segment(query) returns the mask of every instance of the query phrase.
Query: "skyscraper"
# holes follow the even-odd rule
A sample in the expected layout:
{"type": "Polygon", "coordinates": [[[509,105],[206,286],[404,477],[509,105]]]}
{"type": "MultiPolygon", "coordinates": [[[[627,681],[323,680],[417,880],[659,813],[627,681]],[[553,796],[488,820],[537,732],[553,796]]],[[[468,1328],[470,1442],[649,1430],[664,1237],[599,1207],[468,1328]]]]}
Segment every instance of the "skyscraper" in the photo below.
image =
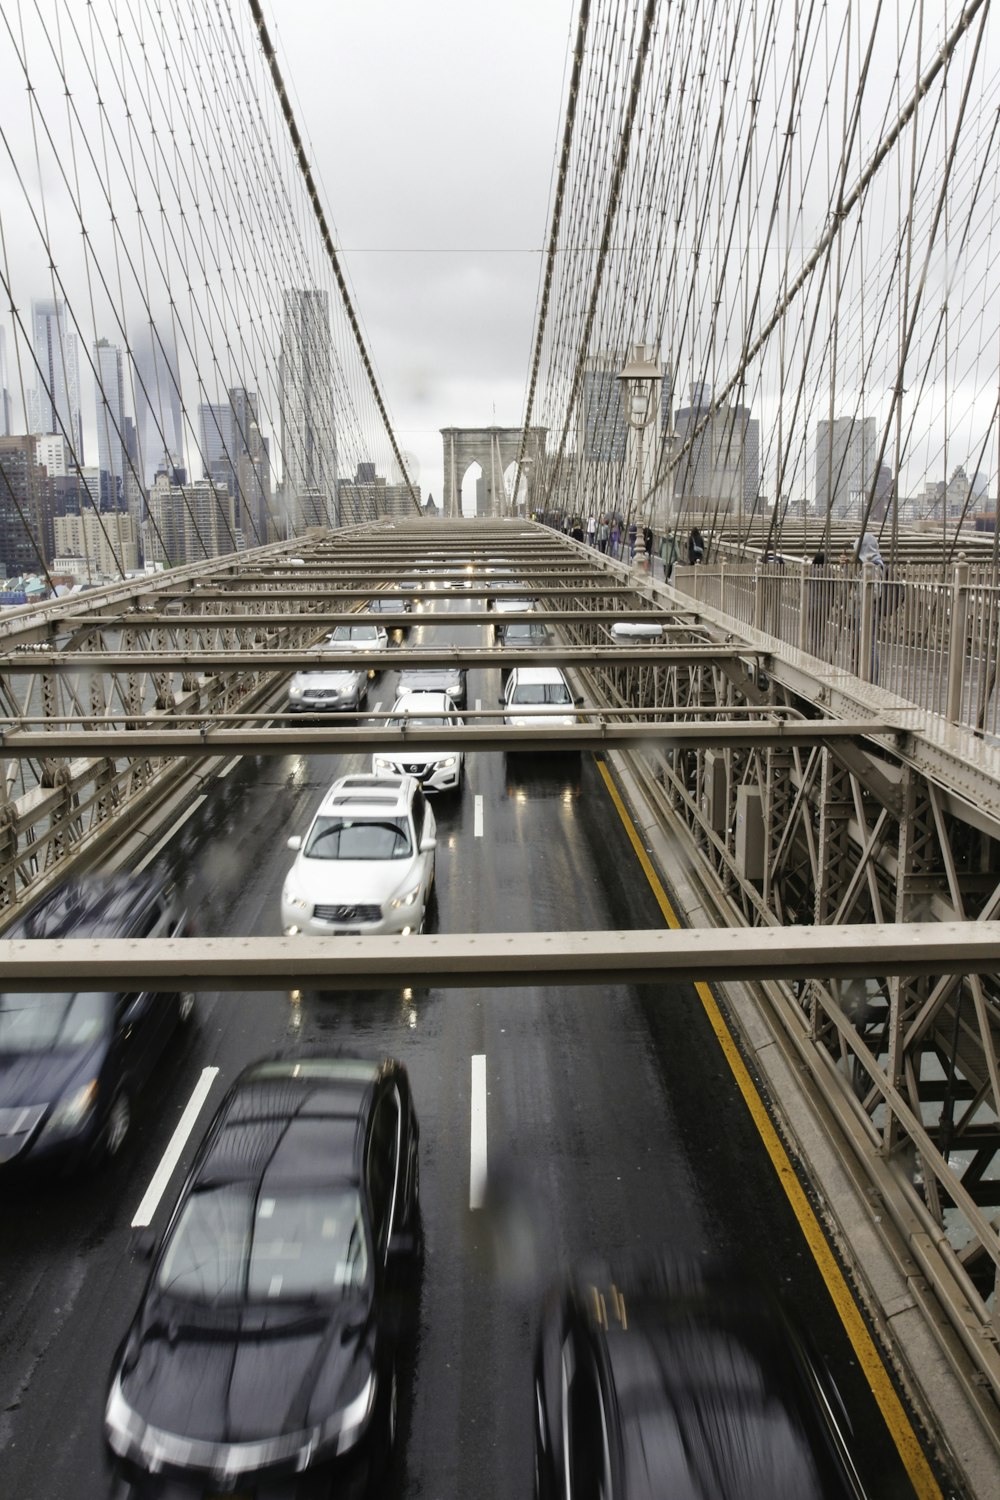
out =
{"type": "Polygon", "coordinates": [[[29,432],[62,434],[72,446],[75,463],[83,463],[83,444],[80,396],[79,355],[78,335],[69,329],[66,304],[59,300],[32,300],[32,336],[37,380],[34,388],[27,392],[29,432]]]}
{"type": "Polygon", "coordinates": [[[327,292],[321,290],[291,288],[284,292],[279,381],[284,505],[292,534],[311,526],[335,526],[340,523],[337,508],[337,453],[332,381],[332,356],[327,292]]]}
{"type": "Polygon", "coordinates": [[[96,377],[96,393],[98,434],[100,510],[113,511],[127,508],[127,477],[129,468],[126,444],[126,428],[122,350],[101,337],[92,348],[96,377]]]}
{"type": "Polygon", "coordinates": [[[843,518],[861,513],[862,504],[872,485],[877,455],[875,418],[841,417],[817,422],[815,461],[816,485],[816,507],[820,514],[843,518]]]}
{"type": "Polygon", "coordinates": [[[261,433],[258,420],[256,393],[241,387],[230,388],[227,403],[206,403],[199,405],[199,433],[203,475],[218,488],[225,489],[235,502],[236,525],[248,546],[262,545],[272,538],[270,503],[270,461],[267,441],[261,433]]]}
{"type": "Polygon", "coordinates": [[[150,322],[142,338],[133,347],[135,373],[134,396],[138,449],[141,460],[141,476],[148,484],[159,470],[170,471],[184,467],[184,448],[180,383],[176,349],[171,327],[150,322]]]}
{"type": "Polygon", "coordinates": [[[674,471],[674,495],[686,501],[719,508],[722,514],[752,510],[757,499],[760,482],[760,440],[759,423],[745,406],[724,404],[714,411],[711,387],[705,382],[697,381],[690,384],[690,406],[678,409],[675,414],[676,447],[680,455],[674,471]]]}
{"type": "Polygon", "coordinates": [[[11,434],[13,420],[12,413],[12,404],[9,392],[6,347],[6,330],[0,325],[0,436],[7,436],[11,434]]]}

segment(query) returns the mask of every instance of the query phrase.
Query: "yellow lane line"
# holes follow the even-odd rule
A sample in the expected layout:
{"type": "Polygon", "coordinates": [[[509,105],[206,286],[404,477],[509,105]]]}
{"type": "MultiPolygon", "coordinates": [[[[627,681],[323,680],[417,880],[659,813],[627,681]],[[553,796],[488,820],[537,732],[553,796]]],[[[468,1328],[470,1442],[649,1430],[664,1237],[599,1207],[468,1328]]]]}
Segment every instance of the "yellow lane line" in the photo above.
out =
{"type": "MultiPolygon", "coordinates": [[[[725,1021],[707,984],[698,982],[695,989],[825,1283],[919,1500],[942,1500],[942,1492],[843,1273],[725,1021]]],[[[605,764],[597,759],[596,764],[667,925],[674,930],[681,926],[657,873],[605,764]]]]}

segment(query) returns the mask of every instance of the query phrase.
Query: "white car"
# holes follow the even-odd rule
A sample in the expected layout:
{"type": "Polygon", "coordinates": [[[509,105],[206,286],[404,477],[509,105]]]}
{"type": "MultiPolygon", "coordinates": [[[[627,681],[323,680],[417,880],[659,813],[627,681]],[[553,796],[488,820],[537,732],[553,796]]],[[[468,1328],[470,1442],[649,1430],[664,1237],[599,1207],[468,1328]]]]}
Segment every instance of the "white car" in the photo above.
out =
{"type": "Polygon", "coordinates": [[[555,667],[517,667],[511,670],[500,704],[504,709],[504,723],[513,727],[529,727],[542,716],[549,724],[570,725],[578,722],[574,708],[583,704],[582,698],[574,698],[562,671],[555,667]]]}
{"type": "MultiPolygon", "coordinates": [[[[326,639],[325,648],[331,650],[363,653],[385,650],[388,646],[388,633],[385,627],[369,620],[363,622],[337,625],[326,639]]],[[[376,668],[368,668],[368,677],[375,677],[376,668]]]]}
{"type": "Polygon", "coordinates": [[[281,899],[281,922],[285,935],[362,935],[409,934],[423,930],[435,876],[436,827],[434,814],[415,778],[408,776],[385,777],[359,774],[337,779],[325,795],[304,839],[296,834],[286,842],[297,855],[284,883],[281,899]]]}
{"type": "Polygon", "coordinates": [[[372,760],[372,774],[381,777],[407,774],[416,778],[427,792],[457,791],[461,787],[464,765],[463,751],[456,749],[408,749],[405,742],[408,727],[431,729],[463,724],[463,719],[454,714],[454,702],[447,693],[406,693],[396,700],[387,726],[399,730],[403,741],[398,751],[381,751],[374,754],[372,760]]]}

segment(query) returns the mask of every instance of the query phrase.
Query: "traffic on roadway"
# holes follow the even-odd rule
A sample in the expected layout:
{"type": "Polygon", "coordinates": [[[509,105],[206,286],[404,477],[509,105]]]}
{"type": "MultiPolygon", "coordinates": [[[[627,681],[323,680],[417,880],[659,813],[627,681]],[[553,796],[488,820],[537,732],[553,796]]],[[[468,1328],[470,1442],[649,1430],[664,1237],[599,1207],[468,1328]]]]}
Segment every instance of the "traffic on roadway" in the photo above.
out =
{"type": "MultiPolygon", "coordinates": [[[[694,985],[566,988],[56,997],[58,1012],[16,994],[0,999],[3,1214],[0,1218],[0,1495],[25,1500],[79,1500],[90,1495],[253,1498],[344,1493],[509,1500],[524,1496],[908,1497],[915,1493],[902,1452],[913,1435],[889,1429],[694,985]],[[142,1034],[144,1011],[170,1017],[155,1037],[142,1034]]],[[[470,754],[449,767],[446,755],[328,755],[239,759],[144,858],[127,888],[147,895],[146,933],[181,923],[204,935],[362,932],[502,932],[659,927],[663,910],[637,857],[607,767],[591,756],[470,754]]],[[[493,667],[368,675],[359,636],[359,672],[336,687],[374,712],[435,717],[502,704],[507,716],[574,713],[580,685],[546,668],[493,667]]],[[[449,613],[471,607],[461,592],[419,596],[414,575],[408,645],[490,645],[494,623],[449,625],[449,613]]],[[[117,936],[86,884],[51,917],[117,936]]],[[[323,710],[298,673],[293,711],[323,710]]]]}

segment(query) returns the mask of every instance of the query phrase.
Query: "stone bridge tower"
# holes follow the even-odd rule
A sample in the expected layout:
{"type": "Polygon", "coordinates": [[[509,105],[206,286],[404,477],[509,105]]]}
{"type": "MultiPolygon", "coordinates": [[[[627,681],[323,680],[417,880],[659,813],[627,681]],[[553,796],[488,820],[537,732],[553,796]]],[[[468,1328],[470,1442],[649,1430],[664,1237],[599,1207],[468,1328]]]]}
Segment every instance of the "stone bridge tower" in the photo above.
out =
{"type": "MultiPolygon", "coordinates": [[[[480,464],[485,484],[485,514],[495,517],[510,513],[503,477],[505,469],[518,459],[522,428],[442,428],[444,485],[443,500],[444,518],[459,517],[462,479],[473,462],[480,464]]],[[[526,464],[522,474],[527,484],[527,511],[529,515],[535,504],[536,486],[540,492],[545,451],[546,427],[529,427],[525,454],[526,464]]]]}

